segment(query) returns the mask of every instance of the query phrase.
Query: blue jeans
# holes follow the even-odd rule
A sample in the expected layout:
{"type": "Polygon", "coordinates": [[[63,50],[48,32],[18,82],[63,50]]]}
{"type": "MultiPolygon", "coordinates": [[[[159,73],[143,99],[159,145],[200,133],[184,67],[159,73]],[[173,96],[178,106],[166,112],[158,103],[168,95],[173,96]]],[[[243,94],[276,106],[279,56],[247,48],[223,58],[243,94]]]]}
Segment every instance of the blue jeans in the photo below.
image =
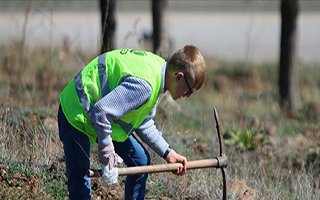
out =
{"type": "MultiPolygon", "coordinates": [[[[59,136],[63,144],[66,162],[66,174],[68,181],[68,185],[69,199],[76,200],[91,199],[91,186],[90,179],[86,176],[90,166],[90,143],[88,137],[84,134],[80,132],[68,123],[68,122],[60,106],[58,113],[59,136]]],[[[117,142],[113,141],[116,153],[123,159],[125,164],[129,167],[134,166],[150,165],[150,155],[142,144],[131,134],[125,142],[117,142]]],[[[148,175],[146,174],[127,176],[125,186],[125,199],[129,200],[141,200],[145,198],[146,183],[148,175]]]]}

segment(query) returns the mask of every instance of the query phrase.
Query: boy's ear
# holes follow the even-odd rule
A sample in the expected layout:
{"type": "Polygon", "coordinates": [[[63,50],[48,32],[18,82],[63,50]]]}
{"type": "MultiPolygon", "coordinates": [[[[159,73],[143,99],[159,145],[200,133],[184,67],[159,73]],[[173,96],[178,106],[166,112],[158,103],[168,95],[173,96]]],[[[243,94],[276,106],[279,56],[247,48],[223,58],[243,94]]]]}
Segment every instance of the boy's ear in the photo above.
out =
{"type": "Polygon", "coordinates": [[[182,77],[183,79],[184,73],[180,71],[178,72],[176,72],[175,75],[177,80],[180,80],[182,77]]]}

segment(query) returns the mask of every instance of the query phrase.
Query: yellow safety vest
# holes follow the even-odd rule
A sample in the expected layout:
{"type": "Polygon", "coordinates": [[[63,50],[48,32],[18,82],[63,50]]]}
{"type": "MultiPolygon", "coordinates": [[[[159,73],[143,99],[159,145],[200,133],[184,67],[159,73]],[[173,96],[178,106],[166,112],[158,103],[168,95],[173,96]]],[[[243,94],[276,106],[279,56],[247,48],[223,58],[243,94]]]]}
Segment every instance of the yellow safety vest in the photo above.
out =
{"type": "Polygon", "coordinates": [[[97,134],[89,117],[93,106],[96,102],[106,95],[120,84],[122,79],[129,76],[140,78],[148,82],[152,89],[152,93],[148,101],[137,109],[126,114],[119,119],[112,121],[112,139],[118,142],[124,142],[129,136],[145,119],[149,114],[156,103],[161,89],[162,81],[162,68],[165,62],[164,59],[150,52],[134,50],[125,48],[111,51],[99,56],[94,59],[77,74],[75,78],[68,83],[59,96],[62,109],[69,123],[78,130],[88,136],[91,143],[95,143],[97,138],[97,134]]]}

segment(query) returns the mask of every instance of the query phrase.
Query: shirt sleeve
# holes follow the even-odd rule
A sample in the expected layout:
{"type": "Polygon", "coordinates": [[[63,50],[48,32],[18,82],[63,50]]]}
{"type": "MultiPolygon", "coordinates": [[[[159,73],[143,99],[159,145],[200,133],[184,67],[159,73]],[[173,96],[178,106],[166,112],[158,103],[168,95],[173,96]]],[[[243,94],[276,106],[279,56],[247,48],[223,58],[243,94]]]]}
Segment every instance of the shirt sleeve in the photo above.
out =
{"type": "Polygon", "coordinates": [[[155,106],[149,115],[144,121],[136,130],[136,132],[142,140],[144,142],[160,156],[161,156],[162,158],[166,151],[169,147],[169,145],[165,140],[162,135],[162,131],[161,133],[157,128],[153,119],[156,113],[156,106],[155,106]]]}
{"type": "Polygon", "coordinates": [[[98,138],[98,143],[99,147],[103,147],[108,145],[111,141],[111,123],[113,120],[121,118],[124,115],[132,110],[136,109],[142,105],[150,98],[152,91],[151,86],[144,80],[134,77],[127,77],[121,82],[122,83],[101,99],[95,103],[91,112],[90,113],[90,117],[93,124],[96,130],[98,138]]]}

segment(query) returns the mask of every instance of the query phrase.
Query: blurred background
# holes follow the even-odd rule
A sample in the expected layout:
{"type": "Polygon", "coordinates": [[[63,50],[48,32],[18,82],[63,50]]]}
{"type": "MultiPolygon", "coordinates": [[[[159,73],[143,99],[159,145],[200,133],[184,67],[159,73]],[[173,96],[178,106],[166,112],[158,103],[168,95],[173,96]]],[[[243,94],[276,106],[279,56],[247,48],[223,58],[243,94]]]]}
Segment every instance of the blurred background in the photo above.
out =
{"type": "MultiPolygon", "coordinates": [[[[280,12],[280,3],[276,0],[254,0],[200,1],[168,0],[163,10],[164,14],[163,31],[169,37],[173,51],[188,43],[197,45],[206,55],[227,60],[243,60],[253,62],[277,61],[279,57],[281,19],[280,12]]],[[[71,47],[94,51],[100,49],[101,41],[100,5],[98,0],[94,1],[79,0],[75,1],[69,0],[48,1],[40,0],[32,2],[32,9],[29,14],[27,27],[23,27],[28,1],[9,1],[1,0],[0,24],[2,28],[0,35],[0,42],[4,44],[13,39],[20,39],[23,32],[25,32],[26,41],[32,45],[51,46],[57,47],[65,39],[69,40],[71,47]]],[[[143,48],[136,42],[143,37],[151,36],[153,31],[151,1],[146,0],[134,1],[116,0],[115,13],[116,22],[115,39],[116,47],[143,48]]],[[[314,62],[319,61],[320,43],[317,38],[320,34],[320,2],[315,0],[301,0],[300,5],[300,15],[298,19],[298,35],[297,48],[299,60],[306,62],[314,62]]]]}
{"type": "MultiPolygon", "coordinates": [[[[167,59],[173,52],[187,44],[192,44],[200,48],[206,60],[207,74],[204,86],[191,97],[174,102],[167,93],[160,97],[156,121],[158,127],[174,149],[191,160],[210,158],[218,154],[218,144],[213,115],[213,105],[218,109],[229,164],[227,169],[228,199],[246,200],[259,199],[283,199],[310,200],[319,199],[320,193],[320,0],[314,0],[127,0],[0,0],[0,193],[0,199],[66,199],[67,193],[63,149],[59,139],[56,115],[59,104],[59,93],[70,80],[92,59],[103,52],[117,48],[132,48],[152,51],[167,59]]],[[[213,169],[191,170],[184,176],[178,177],[168,173],[150,175],[147,184],[147,200],[189,199],[222,199],[220,171],[213,169]]],[[[104,188],[99,180],[95,178],[92,182],[93,199],[123,199],[124,179],[120,179],[120,185],[114,188],[104,188]]],[[[91,158],[93,168],[98,168],[97,149],[93,143],[91,158]]],[[[153,164],[165,162],[158,156],[150,151],[153,164]]]]}

